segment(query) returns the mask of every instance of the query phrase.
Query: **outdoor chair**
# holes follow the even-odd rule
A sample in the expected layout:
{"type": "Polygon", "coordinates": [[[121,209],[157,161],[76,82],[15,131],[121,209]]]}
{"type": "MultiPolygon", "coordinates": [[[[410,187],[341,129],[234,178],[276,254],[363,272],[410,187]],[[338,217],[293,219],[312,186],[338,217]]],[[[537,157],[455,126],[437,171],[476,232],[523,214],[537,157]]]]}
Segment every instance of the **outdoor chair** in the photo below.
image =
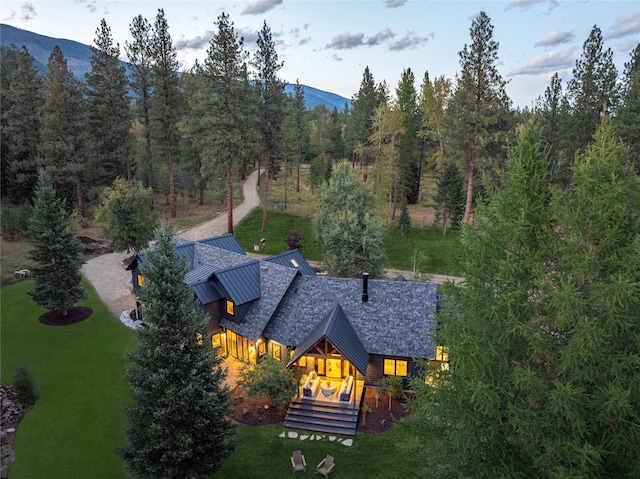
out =
{"type": "Polygon", "coordinates": [[[317,472],[325,477],[325,479],[328,479],[329,475],[333,470],[335,466],[334,461],[333,463],[334,459],[331,455],[327,455],[317,466],[317,472]]]}
{"type": "Polygon", "coordinates": [[[300,450],[298,450],[293,452],[293,456],[291,457],[291,461],[293,469],[293,473],[300,471],[306,472],[306,463],[305,458],[302,454],[300,450]]]}

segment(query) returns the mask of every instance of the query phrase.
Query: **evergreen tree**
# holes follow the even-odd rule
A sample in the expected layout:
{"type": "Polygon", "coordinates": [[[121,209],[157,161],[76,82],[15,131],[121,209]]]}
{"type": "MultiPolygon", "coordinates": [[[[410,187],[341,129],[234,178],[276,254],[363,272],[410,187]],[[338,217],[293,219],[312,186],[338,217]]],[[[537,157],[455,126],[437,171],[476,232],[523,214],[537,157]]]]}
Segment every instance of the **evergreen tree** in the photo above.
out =
{"type": "Polygon", "coordinates": [[[595,25],[583,46],[583,54],[577,58],[573,73],[573,78],[568,82],[566,94],[569,103],[570,113],[562,130],[568,141],[567,157],[572,159],[577,152],[584,151],[591,140],[600,122],[601,115],[614,111],[618,100],[617,73],[613,60],[613,53],[611,49],[603,50],[603,41],[600,29],[595,25]]]}
{"type": "Polygon", "coordinates": [[[38,393],[31,375],[24,364],[21,362],[13,377],[13,389],[16,399],[23,407],[28,408],[34,405],[38,398],[38,393]]]}
{"type": "Polygon", "coordinates": [[[120,49],[118,44],[114,45],[111,30],[103,18],[96,32],[95,47],[92,46],[91,71],[86,74],[87,96],[87,123],[93,159],[91,169],[96,176],[91,183],[95,185],[109,184],[120,175],[120,164],[127,154],[129,129],[131,124],[129,111],[128,84],[125,74],[125,67],[119,61],[120,49]]]}
{"type": "Polygon", "coordinates": [[[65,200],[57,197],[47,170],[40,170],[34,201],[33,216],[29,224],[29,235],[32,248],[29,252],[29,257],[34,263],[32,267],[35,289],[30,294],[34,302],[51,311],[67,315],[69,310],[81,299],[86,298],[86,293],[81,284],[81,276],[80,272],[83,261],[81,257],[82,246],[75,236],[75,216],[67,212],[65,200]]]}
{"type": "Polygon", "coordinates": [[[153,193],[151,188],[145,188],[139,180],[125,180],[117,177],[112,186],[105,189],[106,197],[102,204],[96,211],[95,218],[103,224],[103,236],[110,241],[112,248],[118,252],[131,251],[137,252],[147,247],[149,243],[153,238],[157,216],[151,209],[153,193]]]}
{"type": "Polygon", "coordinates": [[[87,159],[86,136],[85,138],[83,95],[82,87],[68,68],[67,62],[59,47],[55,46],[48,62],[47,86],[45,90],[45,98],[42,116],[41,145],[42,165],[48,169],[52,182],[58,193],[69,200],[75,198],[77,209],[81,217],[85,217],[84,202],[84,188],[83,173],[86,169],[87,159]]]}
{"type": "Polygon", "coordinates": [[[207,326],[207,315],[195,302],[191,288],[185,287],[183,280],[188,267],[176,251],[176,245],[169,225],[165,222],[157,231],[158,241],[155,250],[146,256],[147,262],[141,269],[145,279],[143,288],[138,293],[149,328],[138,330],[140,345],[138,350],[129,354],[132,365],[126,373],[136,405],[126,410],[130,421],[127,427],[128,445],[122,451],[126,467],[135,477],[144,478],[194,479],[210,477],[233,452],[236,445],[234,427],[226,416],[230,408],[231,398],[223,381],[225,374],[215,353],[197,339],[197,334],[207,326]]]}
{"type": "Polygon", "coordinates": [[[445,302],[436,341],[448,349],[449,368],[430,368],[432,386],[417,378],[412,384],[417,390],[414,418],[419,432],[432,436],[437,431],[439,440],[430,442],[440,463],[440,474],[451,477],[588,477],[636,477],[640,471],[640,393],[637,370],[640,341],[637,318],[640,299],[638,288],[640,277],[640,191],[623,145],[614,139],[609,126],[602,126],[589,149],[574,164],[572,192],[551,188],[538,134],[530,127],[520,133],[516,150],[510,153],[501,189],[488,192],[487,203],[479,205],[473,225],[463,224],[464,286],[450,284],[443,290],[445,302]]]}
{"type": "Polygon", "coordinates": [[[436,205],[436,221],[441,218],[443,234],[446,234],[449,226],[457,226],[463,217],[464,211],[464,190],[462,181],[457,167],[452,161],[448,161],[445,165],[440,178],[437,182],[437,192],[434,198],[436,205]]]}
{"type": "Polygon", "coordinates": [[[399,228],[403,233],[411,228],[411,219],[408,208],[407,202],[406,201],[402,203],[400,217],[399,215],[398,224],[399,228]]]}
{"type": "Polygon", "coordinates": [[[294,95],[292,99],[289,103],[290,106],[289,113],[291,120],[293,132],[293,141],[296,154],[294,158],[294,164],[296,168],[296,192],[300,193],[300,166],[304,160],[304,156],[308,148],[308,126],[306,120],[306,110],[304,94],[304,89],[297,80],[294,86],[294,95]]]}
{"type": "Polygon", "coordinates": [[[640,173],[640,45],[639,43],[631,53],[629,61],[625,63],[624,80],[620,104],[613,119],[613,123],[615,131],[630,149],[630,157],[635,166],[636,172],[640,173]]]}
{"type": "Polygon", "coordinates": [[[226,13],[221,13],[216,22],[218,29],[211,40],[205,65],[205,73],[207,81],[206,95],[202,102],[206,109],[202,116],[205,122],[206,136],[202,139],[205,143],[201,149],[203,156],[203,166],[209,178],[216,177],[218,170],[225,181],[227,192],[227,231],[233,234],[233,191],[234,173],[238,168],[240,158],[246,153],[247,143],[252,143],[250,131],[250,117],[252,112],[251,91],[248,84],[247,61],[248,54],[244,49],[244,41],[236,32],[226,13]]]}
{"type": "Polygon", "coordinates": [[[3,83],[1,104],[2,126],[2,195],[7,194],[14,203],[29,201],[33,195],[37,181],[37,169],[40,153],[41,120],[40,116],[43,103],[43,78],[38,75],[34,59],[25,47],[19,48],[12,45],[7,49],[2,49],[2,71],[0,75],[3,83]]]}
{"type": "Polygon", "coordinates": [[[399,153],[398,158],[398,175],[400,183],[397,188],[400,192],[399,201],[414,204],[418,201],[420,185],[420,145],[418,135],[421,123],[415,86],[415,78],[411,69],[405,69],[402,73],[401,79],[396,90],[397,103],[396,107],[402,115],[403,132],[399,138],[398,149],[399,153]]]}
{"type": "Polygon", "coordinates": [[[428,71],[426,72],[422,87],[420,107],[423,121],[421,132],[421,136],[428,141],[436,142],[437,147],[436,162],[444,158],[445,154],[443,128],[443,120],[449,100],[451,96],[451,90],[452,86],[451,81],[443,76],[436,78],[432,83],[429,79],[428,71]]]}
{"type": "Polygon", "coordinates": [[[359,179],[349,163],[343,162],[334,169],[328,185],[322,189],[318,200],[317,211],[314,221],[314,231],[317,241],[323,249],[328,270],[333,276],[348,277],[355,277],[366,271],[375,277],[380,275],[383,267],[385,230],[382,222],[370,212],[374,205],[374,198],[364,183],[359,179]]]}
{"type": "Polygon", "coordinates": [[[362,164],[368,164],[372,163],[374,159],[370,157],[368,141],[373,131],[372,119],[374,115],[376,108],[381,104],[383,99],[375,84],[374,78],[368,66],[364,70],[363,76],[358,93],[352,99],[351,120],[349,124],[348,132],[347,145],[353,152],[353,162],[359,162],[362,164]]]}
{"type": "Polygon", "coordinates": [[[132,78],[131,87],[137,95],[136,104],[144,126],[147,180],[147,186],[153,188],[153,160],[151,138],[151,129],[149,108],[152,85],[152,61],[151,26],[147,20],[138,14],[129,26],[133,39],[132,43],[125,42],[125,50],[132,68],[131,73],[132,78]]]}
{"type": "Polygon", "coordinates": [[[470,31],[472,42],[471,46],[465,45],[463,50],[459,53],[462,70],[453,95],[447,109],[447,136],[449,153],[455,157],[460,158],[468,178],[464,220],[469,221],[471,217],[474,197],[475,179],[478,174],[495,171],[502,161],[501,144],[505,142],[504,120],[509,101],[505,91],[505,83],[497,69],[499,44],[493,38],[493,27],[485,12],[481,12],[474,18],[470,31]]]}
{"type": "Polygon", "coordinates": [[[271,30],[265,21],[262,29],[258,34],[257,44],[258,48],[253,57],[252,64],[256,71],[257,80],[261,93],[261,99],[259,109],[259,124],[262,134],[265,165],[265,175],[263,209],[262,226],[262,232],[266,232],[267,224],[268,198],[268,188],[270,180],[278,169],[275,163],[275,156],[282,140],[282,128],[285,110],[285,103],[284,84],[278,77],[278,71],[283,67],[283,62],[279,62],[271,30]]]}
{"type": "Polygon", "coordinates": [[[159,9],[155,20],[151,42],[152,62],[152,89],[153,93],[150,104],[150,115],[152,130],[152,136],[156,141],[156,151],[159,157],[166,159],[167,164],[170,211],[170,217],[175,218],[177,214],[176,205],[174,159],[178,146],[178,130],[177,125],[181,115],[181,101],[179,87],[177,54],[172,42],[167,21],[163,9],[159,9]]]}

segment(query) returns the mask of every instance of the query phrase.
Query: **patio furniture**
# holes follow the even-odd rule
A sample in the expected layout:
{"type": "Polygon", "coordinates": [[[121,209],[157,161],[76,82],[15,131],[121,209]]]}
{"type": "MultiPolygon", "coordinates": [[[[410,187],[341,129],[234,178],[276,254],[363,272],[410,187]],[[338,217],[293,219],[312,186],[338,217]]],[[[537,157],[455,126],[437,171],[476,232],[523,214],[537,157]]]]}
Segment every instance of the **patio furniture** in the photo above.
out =
{"type": "Polygon", "coordinates": [[[311,371],[308,376],[303,386],[303,396],[308,397],[315,397],[319,383],[319,378],[315,371],[311,371]]]}
{"type": "Polygon", "coordinates": [[[328,381],[323,381],[325,382],[322,382],[320,387],[324,396],[328,398],[329,397],[336,391],[336,387],[333,383],[328,381]]]}
{"type": "Polygon", "coordinates": [[[317,465],[317,473],[323,475],[327,479],[329,475],[333,470],[335,466],[334,459],[332,456],[327,454],[325,458],[317,465]]]}
{"type": "Polygon", "coordinates": [[[306,463],[305,458],[302,454],[300,450],[298,450],[293,452],[293,456],[291,457],[291,461],[293,469],[293,473],[300,471],[306,472],[306,463]]]}
{"type": "Polygon", "coordinates": [[[352,387],[353,383],[353,376],[349,376],[343,379],[339,393],[339,401],[349,401],[352,387]]]}

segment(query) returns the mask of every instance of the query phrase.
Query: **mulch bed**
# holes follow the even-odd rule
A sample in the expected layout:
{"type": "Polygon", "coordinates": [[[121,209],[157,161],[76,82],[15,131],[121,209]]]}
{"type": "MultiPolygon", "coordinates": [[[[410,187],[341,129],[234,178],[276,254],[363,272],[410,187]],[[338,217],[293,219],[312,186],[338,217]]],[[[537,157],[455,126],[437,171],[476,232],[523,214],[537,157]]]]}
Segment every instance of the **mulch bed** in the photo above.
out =
{"type": "Polygon", "coordinates": [[[69,309],[66,315],[64,315],[60,312],[51,311],[41,315],[39,319],[41,323],[50,326],[66,326],[76,324],[85,320],[91,316],[93,312],[92,308],[88,307],[74,307],[69,309]]]}
{"type": "MultiPolygon", "coordinates": [[[[236,385],[230,392],[232,399],[232,408],[229,414],[231,418],[239,423],[249,425],[260,425],[280,423],[284,421],[287,407],[271,407],[267,396],[259,396],[253,397],[249,396],[246,389],[236,385]]],[[[360,412],[357,428],[357,432],[368,434],[378,434],[386,431],[392,427],[396,421],[409,415],[404,406],[405,402],[403,399],[392,399],[390,410],[388,396],[380,395],[377,407],[375,389],[367,388],[365,392],[364,404],[368,405],[370,409],[366,416],[366,424],[362,426],[362,412],[360,412]]]]}

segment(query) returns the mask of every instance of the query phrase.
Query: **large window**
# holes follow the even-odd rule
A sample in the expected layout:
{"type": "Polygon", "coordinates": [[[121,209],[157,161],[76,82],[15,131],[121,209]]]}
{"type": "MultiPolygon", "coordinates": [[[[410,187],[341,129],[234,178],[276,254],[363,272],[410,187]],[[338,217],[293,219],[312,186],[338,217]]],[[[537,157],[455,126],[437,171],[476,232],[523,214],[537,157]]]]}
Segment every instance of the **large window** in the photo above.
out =
{"type": "Polygon", "coordinates": [[[384,374],[388,375],[407,376],[407,372],[408,362],[405,360],[400,360],[388,359],[384,358],[384,374]]]}
{"type": "Polygon", "coordinates": [[[273,357],[278,360],[281,360],[281,346],[277,344],[274,344],[273,347],[273,357]]]}

